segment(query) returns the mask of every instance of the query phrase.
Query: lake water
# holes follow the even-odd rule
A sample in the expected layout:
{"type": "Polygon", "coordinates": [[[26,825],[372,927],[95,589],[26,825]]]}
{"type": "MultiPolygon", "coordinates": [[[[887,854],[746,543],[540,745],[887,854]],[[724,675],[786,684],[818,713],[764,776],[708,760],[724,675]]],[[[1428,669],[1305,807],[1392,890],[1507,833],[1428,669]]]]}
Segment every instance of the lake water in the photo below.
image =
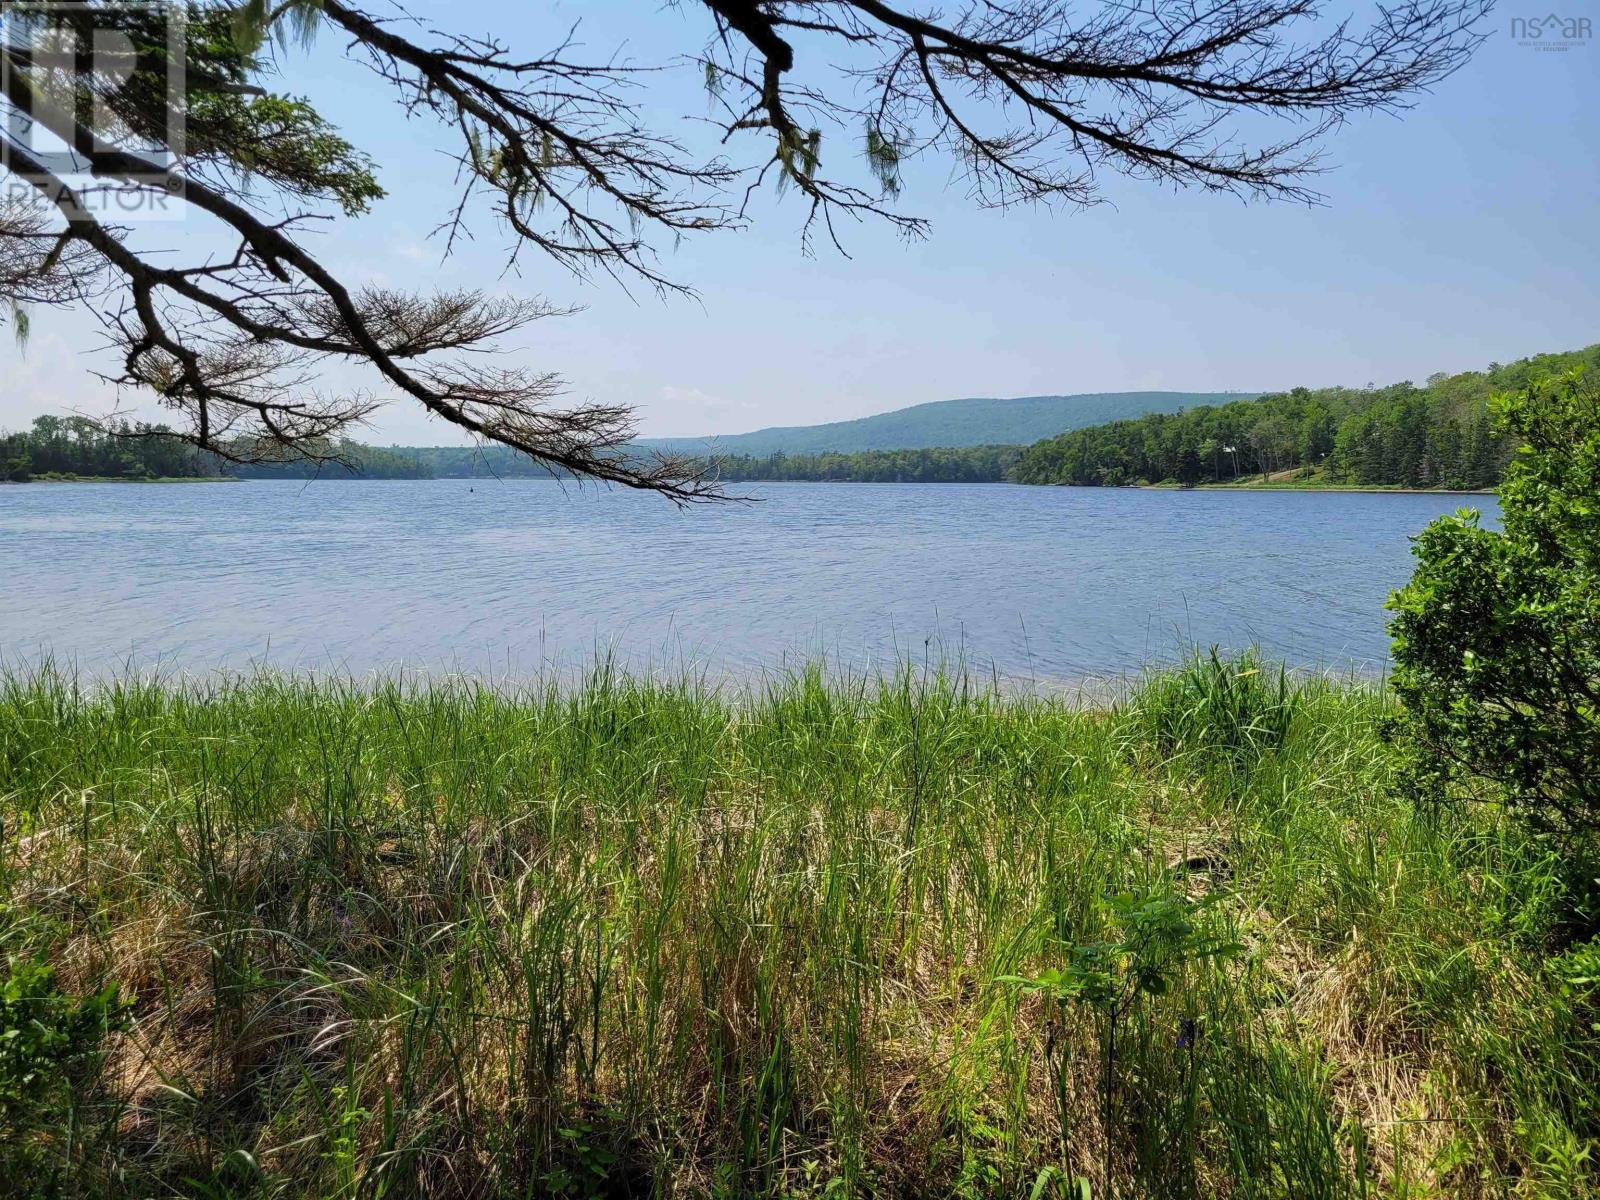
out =
{"type": "Polygon", "coordinates": [[[48,654],[93,675],[133,665],[191,671],[271,666],[356,672],[401,666],[517,677],[582,666],[607,649],[634,669],[694,667],[733,678],[824,654],[836,666],[876,669],[899,659],[964,659],[971,669],[1041,686],[1133,671],[1190,643],[1254,645],[1295,665],[1379,671],[1387,656],[1382,600],[1411,573],[1408,538],[1438,515],[1466,504],[1494,511],[1493,498],[1427,495],[1070,489],[990,485],[747,484],[760,503],[678,510],[656,497],[539,481],[446,481],[0,486],[0,661],[16,667],[48,654]]]}

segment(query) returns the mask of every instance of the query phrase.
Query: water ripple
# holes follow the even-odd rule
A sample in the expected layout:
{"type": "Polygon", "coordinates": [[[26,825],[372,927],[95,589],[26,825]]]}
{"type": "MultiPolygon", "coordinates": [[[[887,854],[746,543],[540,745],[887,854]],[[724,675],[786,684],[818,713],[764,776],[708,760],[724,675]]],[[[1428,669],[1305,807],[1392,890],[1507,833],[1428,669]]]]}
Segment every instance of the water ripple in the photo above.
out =
{"type": "Polygon", "coordinates": [[[821,653],[858,668],[937,651],[1009,678],[1066,680],[1131,671],[1189,641],[1237,646],[1253,642],[1296,665],[1374,669],[1386,659],[1382,601],[1410,572],[1408,537],[1461,502],[1450,496],[1051,489],[982,485],[765,485],[761,503],[680,511],[653,497],[528,481],[377,481],[164,486],[77,485],[0,488],[0,659],[16,664],[46,652],[95,672],[131,661],[204,671],[257,664],[364,671],[404,665],[508,674],[583,662],[607,647],[634,666],[698,664],[715,673],[746,674],[821,653]]]}

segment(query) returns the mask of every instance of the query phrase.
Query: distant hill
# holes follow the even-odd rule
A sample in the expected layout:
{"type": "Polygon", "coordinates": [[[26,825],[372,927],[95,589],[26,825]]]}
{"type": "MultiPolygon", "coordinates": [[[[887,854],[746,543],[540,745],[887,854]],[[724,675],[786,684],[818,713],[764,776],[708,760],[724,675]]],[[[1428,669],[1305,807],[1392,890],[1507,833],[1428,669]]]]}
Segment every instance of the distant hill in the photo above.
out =
{"type": "MultiPolygon", "coordinates": [[[[772,473],[767,458],[780,451],[787,456],[861,454],[880,452],[971,451],[966,455],[920,456],[912,467],[898,456],[842,469],[838,463],[817,464],[818,478],[905,478],[1000,479],[1004,473],[1001,462],[1012,462],[1025,446],[1072,431],[1116,421],[1256,398],[1254,393],[1204,393],[1151,391],[1009,398],[972,398],[926,403],[860,419],[807,426],[769,428],[746,433],[715,436],[638,439],[633,448],[730,457],[729,478],[790,478],[787,472],[772,473]]],[[[346,442],[338,450],[354,471],[313,461],[227,466],[226,472],[249,478],[401,478],[548,477],[550,470],[505,446],[375,447],[346,442]]]]}
{"type": "Polygon", "coordinates": [[[1033,396],[1007,399],[973,398],[931,402],[863,418],[810,426],[774,427],[733,435],[639,439],[641,447],[689,453],[715,453],[764,457],[774,453],[801,454],[969,447],[1004,444],[1028,444],[1068,431],[1156,413],[1168,413],[1203,405],[1215,405],[1250,397],[1254,393],[1202,393],[1154,391],[1033,396]]]}

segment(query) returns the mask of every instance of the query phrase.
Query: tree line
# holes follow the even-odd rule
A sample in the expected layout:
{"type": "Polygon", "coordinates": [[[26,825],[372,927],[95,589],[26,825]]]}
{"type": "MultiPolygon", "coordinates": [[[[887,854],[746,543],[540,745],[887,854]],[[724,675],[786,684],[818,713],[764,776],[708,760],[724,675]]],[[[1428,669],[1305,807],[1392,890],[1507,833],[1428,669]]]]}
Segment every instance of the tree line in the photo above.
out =
{"type": "MultiPolygon", "coordinates": [[[[1259,478],[1361,486],[1476,489],[1497,487],[1515,447],[1490,421],[1490,394],[1521,391],[1543,378],[1576,369],[1600,370],[1599,343],[1584,350],[1538,356],[1483,371],[1434,375],[1421,387],[1407,381],[1380,388],[1301,388],[1248,400],[1123,420],[1066,433],[1028,445],[703,457],[696,468],[718,481],[925,482],[1008,482],[1086,486],[1227,483],[1259,478]]],[[[551,478],[553,469],[506,446],[376,447],[344,439],[310,443],[311,456],[281,461],[239,463],[193,448],[163,426],[123,423],[105,426],[77,417],[40,417],[29,432],[0,435],[0,477],[16,480],[57,476],[128,478],[232,476],[242,478],[551,478]]]]}
{"type": "MultiPolygon", "coordinates": [[[[0,480],[15,482],[58,479],[94,479],[129,480],[218,478],[283,479],[338,478],[431,478],[435,474],[427,460],[428,451],[369,446],[345,439],[305,443],[300,456],[281,461],[237,461],[196,447],[165,425],[123,421],[98,422],[84,417],[38,416],[27,431],[0,432],[0,480]]],[[[254,452],[251,446],[233,445],[229,450],[248,457],[254,452]]]]}
{"type": "Polygon", "coordinates": [[[992,445],[962,448],[716,458],[714,467],[726,481],[797,480],[839,482],[1009,482],[1087,486],[1170,483],[1192,485],[1290,477],[1330,484],[1471,490],[1497,487],[1515,448],[1493,425],[1488,404],[1491,394],[1524,390],[1537,380],[1574,369],[1600,370],[1600,344],[1579,351],[1541,355],[1481,371],[1433,375],[1420,387],[1408,381],[1380,388],[1304,388],[1170,414],[1153,414],[1072,431],[1026,446],[992,445]]]}
{"type": "Polygon", "coordinates": [[[0,430],[0,479],[21,483],[40,478],[95,478],[118,479],[189,478],[220,474],[208,456],[194,449],[163,426],[124,421],[101,423],[80,417],[39,416],[28,431],[9,433],[0,430]]]}
{"type": "Polygon", "coordinates": [[[427,459],[428,449],[371,446],[346,439],[312,442],[309,454],[279,460],[227,462],[217,458],[218,473],[244,479],[289,479],[296,480],[365,478],[378,479],[428,479],[436,476],[427,459]]]}
{"type": "MultiPolygon", "coordinates": [[[[506,447],[378,447],[341,439],[308,445],[311,455],[280,461],[235,462],[189,445],[165,426],[122,422],[103,425],[81,417],[37,417],[30,431],[0,434],[0,478],[14,481],[84,478],[143,480],[158,478],[327,479],[552,478],[554,471],[506,447]]],[[[931,482],[997,482],[1006,479],[1024,451],[1022,446],[993,445],[980,447],[760,456],[741,455],[702,460],[702,467],[724,481],[931,482]]]]}
{"type": "Polygon", "coordinates": [[[1023,454],[1024,447],[1013,445],[986,445],[973,447],[902,450],[876,450],[850,453],[786,454],[780,451],[769,456],[731,456],[715,459],[715,467],[722,479],[730,482],[780,480],[840,482],[997,482],[1005,480],[1023,454]]]}
{"type": "Polygon", "coordinates": [[[1580,351],[1536,356],[1509,365],[1493,364],[1485,371],[1433,376],[1421,388],[1408,381],[1381,388],[1302,388],[1225,405],[1200,407],[1174,414],[1157,414],[1069,432],[1034,444],[1021,455],[1009,477],[1020,483],[1096,486],[1169,483],[1188,485],[1231,482],[1250,478],[1309,479],[1333,484],[1459,489],[1489,488],[1498,485],[1515,447],[1491,424],[1489,395],[1524,389],[1536,380],[1570,370],[1600,366],[1600,344],[1580,351]]]}

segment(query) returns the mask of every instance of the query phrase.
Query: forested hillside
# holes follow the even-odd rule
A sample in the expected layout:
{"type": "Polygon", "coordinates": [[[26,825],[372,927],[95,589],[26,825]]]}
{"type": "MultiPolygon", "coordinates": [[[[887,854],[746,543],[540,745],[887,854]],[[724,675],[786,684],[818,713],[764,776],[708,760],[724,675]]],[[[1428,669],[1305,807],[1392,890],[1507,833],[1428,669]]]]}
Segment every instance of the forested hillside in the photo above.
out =
{"type": "Polygon", "coordinates": [[[1485,371],[1432,376],[1423,387],[1406,382],[1379,389],[1302,389],[1219,406],[1202,406],[1176,414],[1155,414],[1064,434],[1029,446],[1010,474],[1016,482],[1089,486],[1168,482],[1188,485],[1240,481],[1253,477],[1311,476],[1330,484],[1419,488],[1475,489],[1495,486],[1513,448],[1492,434],[1488,402],[1491,393],[1524,387],[1530,379],[1579,367],[1600,370],[1600,344],[1580,351],[1536,356],[1509,365],[1493,364],[1485,371]]]}
{"type": "Polygon", "coordinates": [[[1232,393],[1167,392],[1125,392],[1007,398],[975,398],[931,402],[859,419],[800,427],[774,427],[736,435],[642,439],[641,447],[691,454],[765,458],[780,452],[789,456],[905,449],[965,448],[1003,444],[1025,444],[1066,431],[1157,412],[1176,412],[1186,407],[1224,402],[1236,398],[1232,393]]]}

